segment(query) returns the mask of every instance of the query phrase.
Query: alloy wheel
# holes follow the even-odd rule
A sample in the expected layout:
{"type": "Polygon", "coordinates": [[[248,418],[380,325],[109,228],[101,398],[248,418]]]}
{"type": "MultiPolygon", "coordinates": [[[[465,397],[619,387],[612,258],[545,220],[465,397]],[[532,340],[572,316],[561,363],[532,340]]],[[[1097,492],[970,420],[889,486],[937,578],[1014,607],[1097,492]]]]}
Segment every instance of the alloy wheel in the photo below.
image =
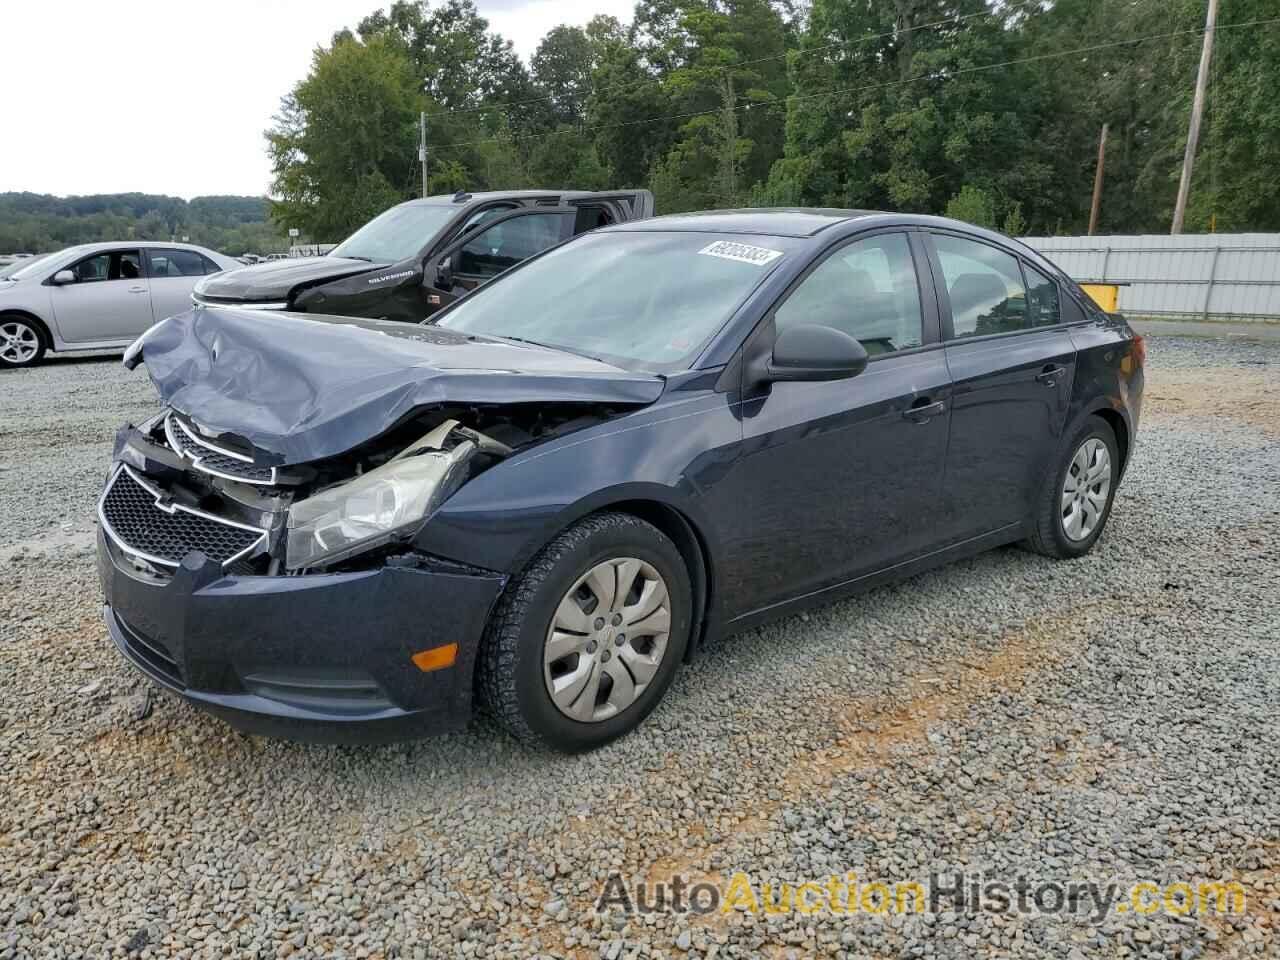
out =
{"type": "Polygon", "coordinates": [[[595,565],[576,581],[558,604],[544,644],[544,678],[550,698],[562,714],[580,722],[599,722],[619,714],[640,698],[660,668],[668,645],[671,621],[670,596],[665,581],[653,566],[637,558],[614,558],[595,565]]]}
{"type": "Polygon", "coordinates": [[[1107,503],[1112,481],[1110,454],[1107,445],[1095,436],[1084,442],[1074,455],[1067,469],[1060,503],[1064,534],[1073,541],[1086,540],[1098,526],[1107,503]]]}
{"type": "Polygon", "coordinates": [[[0,358],[12,364],[25,364],[31,362],[38,353],[40,344],[39,334],[29,325],[20,321],[10,321],[0,324],[0,358]]]}

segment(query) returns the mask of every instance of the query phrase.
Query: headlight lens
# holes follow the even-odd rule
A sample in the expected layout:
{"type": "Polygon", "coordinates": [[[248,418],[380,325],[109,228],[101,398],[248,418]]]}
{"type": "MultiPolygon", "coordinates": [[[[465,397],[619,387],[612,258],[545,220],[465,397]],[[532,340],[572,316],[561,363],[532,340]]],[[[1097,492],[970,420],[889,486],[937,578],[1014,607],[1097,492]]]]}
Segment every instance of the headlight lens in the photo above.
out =
{"type": "Polygon", "coordinates": [[[353,480],[294,503],[289,510],[286,553],[288,569],[310,567],[348,555],[386,539],[388,535],[420,522],[455,490],[465,475],[465,463],[476,450],[473,443],[463,442],[447,452],[433,451],[389,462],[353,480]]]}

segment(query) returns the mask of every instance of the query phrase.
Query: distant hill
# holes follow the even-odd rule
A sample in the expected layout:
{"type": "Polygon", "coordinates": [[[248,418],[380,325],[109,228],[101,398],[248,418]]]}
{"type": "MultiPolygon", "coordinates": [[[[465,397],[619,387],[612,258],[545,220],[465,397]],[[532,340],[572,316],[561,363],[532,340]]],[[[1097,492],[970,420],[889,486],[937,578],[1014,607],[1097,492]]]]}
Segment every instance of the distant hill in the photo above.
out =
{"type": "Polygon", "coordinates": [[[0,253],[26,252],[37,253],[49,252],[77,243],[110,240],[168,240],[187,236],[190,241],[235,256],[246,252],[263,253],[287,250],[288,242],[267,219],[269,200],[261,197],[227,196],[196,197],[189,202],[177,197],[136,193],[62,197],[24,192],[0,193],[0,253]]]}

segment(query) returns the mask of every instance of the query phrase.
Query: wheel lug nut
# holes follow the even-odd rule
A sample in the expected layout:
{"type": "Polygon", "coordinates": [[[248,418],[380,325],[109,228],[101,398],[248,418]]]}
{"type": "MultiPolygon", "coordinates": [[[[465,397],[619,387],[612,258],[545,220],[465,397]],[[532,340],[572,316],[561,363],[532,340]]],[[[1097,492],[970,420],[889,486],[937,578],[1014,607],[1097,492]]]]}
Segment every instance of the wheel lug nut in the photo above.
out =
{"type": "Polygon", "coordinates": [[[587,648],[586,647],[588,653],[595,653],[597,648],[597,644],[593,641],[588,643],[587,648]]]}
{"type": "Polygon", "coordinates": [[[618,634],[615,638],[615,642],[618,647],[624,645],[626,639],[624,634],[618,634]]]}
{"type": "Polygon", "coordinates": [[[606,650],[602,653],[602,659],[607,662],[611,657],[610,651],[606,650]]]}
{"type": "Polygon", "coordinates": [[[622,615],[619,612],[612,617],[612,625],[617,626],[621,624],[623,619],[622,615]]]}
{"type": "Polygon", "coordinates": [[[604,628],[605,624],[605,620],[601,617],[597,617],[594,622],[594,627],[596,630],[600,630],[604,628]]]}

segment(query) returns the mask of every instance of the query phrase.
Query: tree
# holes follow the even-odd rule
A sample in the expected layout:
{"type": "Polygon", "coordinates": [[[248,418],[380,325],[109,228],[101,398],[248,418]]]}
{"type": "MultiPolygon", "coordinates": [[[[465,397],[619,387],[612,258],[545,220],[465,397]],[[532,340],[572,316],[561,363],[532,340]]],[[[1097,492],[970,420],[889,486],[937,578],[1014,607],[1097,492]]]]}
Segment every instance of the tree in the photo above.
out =
{"type": "Polygon", "coordinates": [[[993,199],[987,191],[970,185],[966,185],[948,203],[944,214],[948,217],[992,229],[996,228],[995,207],[993,199]]]}
{"type": "Polygon", "coordinates": [[[412,66],[401,47],[382,36],[370,36],[366,41],[339,34],[331,48],[316,50],[311,72],[285,100],[275,125],[267,134],[277,200],[273,203],[272,218],[280,224],[299,227],[307,235],[319,238],[340,238],[364,223],[373,200],[387,204],[410,197],[416,178],[415,145],[418,114],[426,102],[417,89],[412,66]]]}
{"type": "MultiPolygon", "coordinates": [[[[395,1],[318,51],[311,73],[284,99],[269,138],[275,178],[275,219],[336,238],[372,207],[417,193],[416,113],[427,110],[433,191],[531,186],[616,188],[650,186],[662,212],[751,203],[872,208],[952,214],[1014,233],[1082,231],[1087,221],[1098,129],[1111,123],[1102,223],[1109,232],[1167,230],[1181,160],[1206,0],[1168,0],[1153,21],[1151,0],[706,0],[638,0],[632,24],[598,15],[584,27],[560,25],[548,31],[527,67],[468,0],[395,1]]],[[[1276,229],[1280,222],[1280,105],[1280,30],[1232,30],[1225,23],[1218,32],[1214,74],[1188,218],[1193,229],[1276,229]]],[[[185,212],[146,203],[129,207],[134,230],[157,230],[185,212]]],[[[1266,18],[1275,0],[1233,0],[1232,21],[1266,18]]]]}
{"type": "Polygon", "coordinates": [[[541,88],[542,95],[551,97],[551,107],[555,122],[569,124],[581,122],[585,116],[585,102],[589,89],[595,59],[596,47],[584,29],[575,27],[559,26],[552,29],[541,42],[531,60],[533,81],[541,88]]]}

